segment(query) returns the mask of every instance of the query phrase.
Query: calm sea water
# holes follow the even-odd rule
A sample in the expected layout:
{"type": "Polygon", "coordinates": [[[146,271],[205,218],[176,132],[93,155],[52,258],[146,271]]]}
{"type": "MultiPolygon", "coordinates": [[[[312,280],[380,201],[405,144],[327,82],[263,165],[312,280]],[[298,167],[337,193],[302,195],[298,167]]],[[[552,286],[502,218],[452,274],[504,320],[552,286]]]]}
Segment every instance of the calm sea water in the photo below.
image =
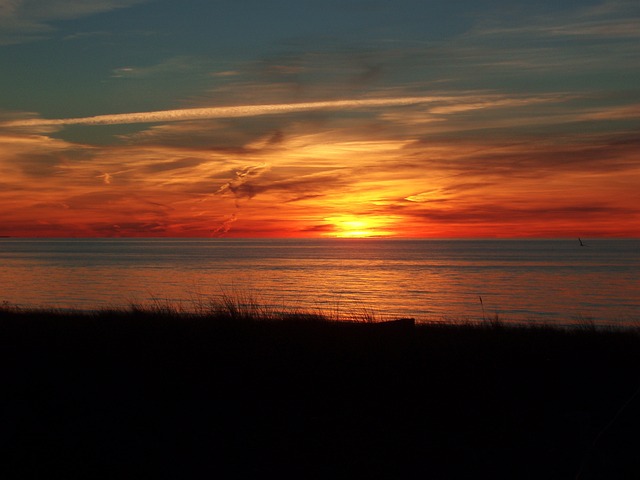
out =
{"type": "Polygon", "coordinates": [[[640,240],[592,240],[583,248],[577,240],[511,241],[467,241],[356,239],[290,240],[177,239],[27,239],[0,239],[0,300],[26,307],[35,306],[88,309],[165,301],[189,307],[224,295],[251,296],[263,305],[276,308],[294,307],[342,316],[371,310],[381,318],[411,316],[421,321],[457,320],[477,320],[497,314],[504,320],[549,322],[566,324],[589,319],[597,323],[632,323],[640,321],[640,240]]]}

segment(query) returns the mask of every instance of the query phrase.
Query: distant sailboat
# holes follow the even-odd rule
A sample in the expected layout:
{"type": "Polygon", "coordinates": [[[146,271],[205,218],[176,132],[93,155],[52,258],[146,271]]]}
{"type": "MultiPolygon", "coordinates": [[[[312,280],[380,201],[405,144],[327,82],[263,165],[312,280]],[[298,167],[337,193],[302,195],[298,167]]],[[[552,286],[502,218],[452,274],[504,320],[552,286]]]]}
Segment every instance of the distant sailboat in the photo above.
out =
{"type": "Polygon", "coordinates": [[[589,246],[585,244],[584,244],[582,240],[579,237],[578,239],[581,247],[589,246]]]}

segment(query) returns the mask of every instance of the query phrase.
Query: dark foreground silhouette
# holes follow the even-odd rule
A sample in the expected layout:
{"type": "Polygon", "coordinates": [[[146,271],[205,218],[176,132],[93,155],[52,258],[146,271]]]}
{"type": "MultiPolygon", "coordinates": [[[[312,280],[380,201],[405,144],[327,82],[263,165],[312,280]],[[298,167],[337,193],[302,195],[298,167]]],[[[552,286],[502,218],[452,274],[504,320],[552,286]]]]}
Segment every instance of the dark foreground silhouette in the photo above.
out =
{"type": "Polygon", "coordinates": [[[169,312],[105,312],[89,315],[5,310],[0,312],[0,368],[1,378],[0,443],[2,478],[62,477],[159,478],[414,478],[437,479],[478,478],[541,479],[640,478],[640,397],[640,336],[631,332],[492,326],[330,323],[302,316],[281,321],[180,315],[169,312]]]}

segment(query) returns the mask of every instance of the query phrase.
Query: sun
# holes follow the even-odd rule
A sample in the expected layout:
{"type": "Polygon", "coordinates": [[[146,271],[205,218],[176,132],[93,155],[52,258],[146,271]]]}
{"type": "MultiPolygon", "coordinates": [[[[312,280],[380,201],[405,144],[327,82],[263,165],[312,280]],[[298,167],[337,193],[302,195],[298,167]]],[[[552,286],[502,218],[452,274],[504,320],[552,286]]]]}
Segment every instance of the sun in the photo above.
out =
{"type": "Polygon", "coordinates": [[[358,220],[352,221],[344,221],[339,224],[341,231],[337,235],[338,237],[345,238],[360,238],[374,236],[376,231],[367,227],[367,222],[358,220]]]}
{"type": "Polygon", "coordinates": [[[363,238],[387,236],[392,236],[393,232],[388,228],[391,219],[387,217],[373,216],[341,215],[341,216],[325,218],[336,228],[330,235],[339,238],[363,238]]]}

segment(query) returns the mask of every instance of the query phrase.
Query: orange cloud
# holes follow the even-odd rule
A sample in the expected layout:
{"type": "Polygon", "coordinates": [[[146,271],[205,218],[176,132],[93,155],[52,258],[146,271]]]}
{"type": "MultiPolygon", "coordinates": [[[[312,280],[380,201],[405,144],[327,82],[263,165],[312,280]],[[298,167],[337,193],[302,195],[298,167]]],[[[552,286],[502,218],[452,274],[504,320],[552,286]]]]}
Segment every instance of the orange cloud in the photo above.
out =
{"type": "Polygon", "coordinates": [[[385,111],[375,114],[376,128],[371,127],[371,116],[346,122],[340,119],[322,124],[298,118],[266,124],[234,138],[231,146],[217,143],[237,131],[233,125],[194,121],[161,125],[121,138],[120,143],[100,146],[74,143],[39,134],[0,133],[0,235],[27,236],[275,236],[279,237],[356,236],[462,237],[503,236],[640,236],[638,141],[634,135],[569,133],[559,136],[502,131],[502,124],[510,117],[492,116],[483,125],[497,134],[489,136],[468,129],[469,115],[545,104],[533,101],[521,106],[501,98],[492,105],[487,99],[472,104],[466,95],[456,103],[452,98],[440,103],[435,113],[447,124],[447,134],[419,122],[426,105],[407,105],[405,113],[385,111]]]}

